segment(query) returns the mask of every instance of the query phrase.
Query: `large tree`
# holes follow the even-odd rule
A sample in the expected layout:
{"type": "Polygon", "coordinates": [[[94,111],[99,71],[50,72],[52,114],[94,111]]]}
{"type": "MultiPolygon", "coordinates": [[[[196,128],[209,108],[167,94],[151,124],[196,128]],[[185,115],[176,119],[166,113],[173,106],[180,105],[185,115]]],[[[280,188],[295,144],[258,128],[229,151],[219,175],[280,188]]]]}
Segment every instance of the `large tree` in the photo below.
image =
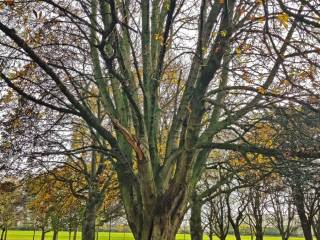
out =
{"type": "MultiPolygon", "coordinates": [[[[1,97],[7,98],[12,89],[30,103],[77,120],[82,119],[90,130],[100,139],[99,148],[113,163],[116,170],[128,221],[135,238],[140,240],[159,239],[172,240],[179,228],[210,151],[215,148],[258,151],[267,154],[277,155],[281,152],[244,144],[240,146],[234,143],[246,132],[245,122],[249,119],[259,121],[259,111],[270,106],[283,106],[289,103],[306,106],[313,111],[317,111],[319,99],[319,80],[317,76],[319,57],[319,48],[315,47],[319,41],[319,6],[316,1],[295,0],[259,0],[255,1],[235,0],[196,1],[172,0],[144,0],[140,1],[118,0],[53,0],[33,1],[5,0],[0,6],[0,76],[7,86],[2,85],[1,97]],[[99,111],[92,101],[99,102],[99,111]]],[[[67,136],[66,132],[62,131],[61,136],[67,136]]],[[[313,154],[298,152],[293,154],[313,154]]]]}

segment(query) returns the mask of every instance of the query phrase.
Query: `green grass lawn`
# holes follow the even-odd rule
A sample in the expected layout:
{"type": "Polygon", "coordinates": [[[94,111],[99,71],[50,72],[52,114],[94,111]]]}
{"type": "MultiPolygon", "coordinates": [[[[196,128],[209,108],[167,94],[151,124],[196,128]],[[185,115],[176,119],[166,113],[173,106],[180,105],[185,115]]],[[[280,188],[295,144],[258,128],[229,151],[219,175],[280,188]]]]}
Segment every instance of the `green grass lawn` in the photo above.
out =
{"type": "MultiPolygon", "coordinates": [[[[31,231],[18,231],[8,230],[7,240],[32,240],[33,232],[31,231]]],[[[128,233],[111,233],[111,240],[133,240],[132,234],[128,233]]],[[[109,240],[109,233],[103,232],[99,232],[99,236],[98,239],[101,240],[109,240]]],[[[68,233],[66,232],[61,232],[60,231],[58,240],[68,240],[68,233]]],[[[190,240],[190,235],[178,234],[176,238],[178,240],[190,240]]],[[[278,240],[282,239],[280,237],[272,236],[265,236],[265,240],[278,240]]],[[[46,234],[46,240],[51,240],[52,238],[52,232],[50,232],[46,234]]],[[[301,237],[292,237],[291,240],[302,240],[305,238],[301,237]]],[[[40,232],[36,232],[36,235],[35,240],[40,240],[40,232]]],[[[251,240],[250,236],[243,236],[242,239],[245,240],[251,240]]],[[[227,239],[230,240],[234,240],[234,237],[230,234],[227,239]]],[[[77,239],[79,240],[81,239],[80,232],[77,239]]],[[[206,236],[205,239],[209,239],[206,236]]]]}

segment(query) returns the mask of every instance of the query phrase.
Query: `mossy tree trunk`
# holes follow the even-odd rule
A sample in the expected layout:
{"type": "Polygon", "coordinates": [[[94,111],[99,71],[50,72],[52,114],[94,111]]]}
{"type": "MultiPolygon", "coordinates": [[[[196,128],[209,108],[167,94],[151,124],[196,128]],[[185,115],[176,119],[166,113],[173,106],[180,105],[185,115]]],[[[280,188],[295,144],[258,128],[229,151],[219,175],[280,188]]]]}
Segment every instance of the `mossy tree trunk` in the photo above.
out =
{"type": "Polygon", "coordinates": [[[191,203],[191,210],[190,225],[190,229],[191,239],[194,240],[202,240],[203,238],[203,234],[202,221],[201,215],[202,201],[201,197],[196,194],[196,191],[193,195],[191,203]]]}

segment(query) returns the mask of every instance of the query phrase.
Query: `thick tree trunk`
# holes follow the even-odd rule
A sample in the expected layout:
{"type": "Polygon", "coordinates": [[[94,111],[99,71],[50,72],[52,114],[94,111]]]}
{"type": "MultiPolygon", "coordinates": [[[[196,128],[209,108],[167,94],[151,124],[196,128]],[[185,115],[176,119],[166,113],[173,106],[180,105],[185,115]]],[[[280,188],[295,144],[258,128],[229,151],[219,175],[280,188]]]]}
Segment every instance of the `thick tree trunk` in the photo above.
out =
{"type": "MultiPolygon", "coordinates": [[[[189,167],[188,163],[192,161],[193,156],[186,152],[180,156],[182,162],[178,169],[170,168],[162,168],[160,172],[161,173],[168,171],[177,171],[173,178],[169,177],[172,174],[169,174],[163,178],[160,173],[159,179],[153,179],[152,174],[152,168],[149,169],[149,160],[145,159],[140,160],[138,169],[144,177],[136,179],[126,171],[121,171],[122,165],[118,166],[117,170],[119,183],[122,199],[125,209],[128,223],[134,236],[135,240],[174,240],[186,212],[197,182],[200,177],[193,171],[189,171],[189,167]]],[[[197,159],[208,156],[199,153],[197,159]]]]}
{"type": "Polygon", "coordinates": [[[191,239],[194,240],[202,240],[203,238],[203,229],[201,223],[201,210],[202,206],[201,199],[196,195],[194,195],[192,200],[191,209],[190,228],[191,239]]]}
{"type": "Polygon", "coordinates": [[[305,239],[306,240],[313,240],[312,232],[311,227],[306,216],[305,210],[297,206],[297,210],[298,214],[301,224],[301,225],[305,239]]]}
{"type": "Polygon", "coordinates": [[[257,225],[255,231],[256,229],[256,235],[255,233],[256,240],[263,240],[263,229],[262,224],[259,224],[257,225]]]}
{"type": "Polygon", "coordinates": [[[150,224],[146,224],[150,226],[149,227],[142,230],[142,236],[141,240],[174,240],[177,232],[179,228],[180,224],[178,226],[175,224],[171,224],[169,220],[170,216],[158,216],[160,217],[155,217],[150,221],[154,222],[149,225],[150,224]]]}
{"type": "Polygon", "coordinates": [[[178,213],[174,216],[166,212],[166,208],[159,208],[157,212],[153,214],[149,217],[145,217],[144,219],[136,219],[141,224],[138,229],[136,225],[132,226],[132,222],[129,223],[132,230],[136,230],[133,233],[135,240],[175,240],[175,236],[178,231],[183,219],[184,214],[185,212],[178,213]]]}
{"type": "Polygon", "coordinates": [[[135,240],[174,240],[176,235],[183,220],[183,218],[188,208],[188,202],[190,197],[183,189],[184,186],[180,186],[179,192],[176,190],[153,199],[144,199],[146,200],[135,199],[131,196],[126,197],[126,192],[121,193],[124,204],[129,225],[134,236],[135,240]],[[137,204],[132,204],[135,200],[137,204]]]}
{"type": "Polygon", "coordinates": [[[95,240],[95,229],[96,213],[96,209],[97,205],[95,200],[90,197],[89,198],[87,202],[82,223],[82,240],[95,240]]]}
{"type": "Polygon", "coordinates": [[[58,230],[54,230],[53,233],[53,235],[52,240],[57,240],[58,238],[58,230]]]}
{"type": "Polygon", "coordinates": [[[304,200],[304,196],[303,189],[299,186],[301,185],[297,185],[292,187],[294,204],[296,205],[297,210],[301,225],[305,239],[306,240],[313,240],[312,232],[312,228],[311,224],[310,219],[308,219],[305,209],[304,200]]]}

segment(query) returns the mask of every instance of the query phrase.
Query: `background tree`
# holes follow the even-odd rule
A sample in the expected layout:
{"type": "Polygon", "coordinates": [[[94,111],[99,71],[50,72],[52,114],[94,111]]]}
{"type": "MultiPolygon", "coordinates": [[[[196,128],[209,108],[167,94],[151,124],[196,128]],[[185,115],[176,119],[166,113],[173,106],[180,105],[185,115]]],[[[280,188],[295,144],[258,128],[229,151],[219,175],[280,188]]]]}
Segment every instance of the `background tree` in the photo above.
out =
{"type": "Polygon", "coordinates": [[[273,218],[273,222],[274,226],[278,229],[281,236],[283,240],[288,240],[289,238],[296,229],[297,231],[296,214],[296,210],[291,197],[291,193],[286,188],[282,188],[284,189],[277,190],[269,194],[271,202],[272,209],[272,213],[271,214],[273,218]]]}
{"type": "Polygon", "coordinates": [[[18,187],[18,181],[16,180],[12,179],[10,180],[4,181],[0,183],[0,196],[1,194],[0,203],[0,218],[1,240],[6,240],[7,236],[8,228],[12,226],[16,221],[19,214],[19,206],[21,205],[22,197],[22,196],[21,192],[17,189],[18,187]]]}
{"type": "Polygon", "coordinates": [[[245,191],[247,190],[245,189],[241,189],[233,191],[227,195],[226,202],[228,213],[228,220],[233,229],[236,240],[241,240],[241,236],[240,227],[243,222],[244,222],[246,215],[246,210],[248,206],[249,202],[248,200],[248,196],[245,191]]]}

